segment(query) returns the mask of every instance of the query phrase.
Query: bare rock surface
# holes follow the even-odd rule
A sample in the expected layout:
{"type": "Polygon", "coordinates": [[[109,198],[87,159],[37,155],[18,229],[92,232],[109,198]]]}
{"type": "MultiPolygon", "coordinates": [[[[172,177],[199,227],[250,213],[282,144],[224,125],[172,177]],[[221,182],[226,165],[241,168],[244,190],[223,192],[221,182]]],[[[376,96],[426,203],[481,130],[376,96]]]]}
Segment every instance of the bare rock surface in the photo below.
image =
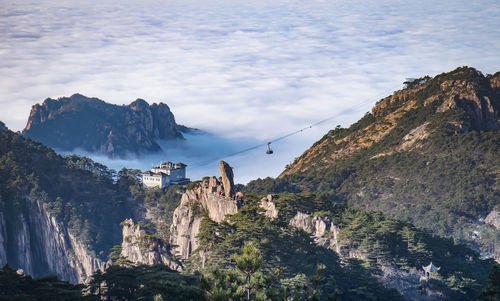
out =
{"type": "Polygon", "coordinates": [[[490,212],[485,219],[485,223],[491,224],[492,225],[498,229],[500,230],[500,212],[495,210],[491,212],[490,212]]]}
{"type": "Polygon", "coordinates": [[[198,235],[203,212],[207,212],[210,219],[216,222],[220,222],[224,219],[226,215],[231,215],[237,213],[238,209],[238,202],[232,198],[228,198],[222,195],[222,185],[214,176],[203,181],[195,188],[191,190],[187,190],[182,196],[180,205],[174,211],[171,228],[170,243],[174,246],[173,253],[181,259],[187,259],[192,252],[199,246],[199,242],[196,236],[198,235]]]}
{"type": "Polygon", "coordinates": [[[138,224],[134,224],[133,219],[128,219],[123,222],[122,235],[123,233],[123,238],[121,256],[135,264],[144,264],[148,265],[163,264],[174,270],[181,271],[182,267],[181,263],[174,259],[173,255],[170,251],[168,243],[160,239],[153,237],[138,224]]]}
{"type": "Polygon", "coordinates": [[[230,198],[235,196],[234,183],[233,179],[234,177],[233,171],[231,166],[227,163],[221,159],[220,164],[220,170],[222,179],[222,183],[224,188],[224,192],[227,197],[230,198]]]}

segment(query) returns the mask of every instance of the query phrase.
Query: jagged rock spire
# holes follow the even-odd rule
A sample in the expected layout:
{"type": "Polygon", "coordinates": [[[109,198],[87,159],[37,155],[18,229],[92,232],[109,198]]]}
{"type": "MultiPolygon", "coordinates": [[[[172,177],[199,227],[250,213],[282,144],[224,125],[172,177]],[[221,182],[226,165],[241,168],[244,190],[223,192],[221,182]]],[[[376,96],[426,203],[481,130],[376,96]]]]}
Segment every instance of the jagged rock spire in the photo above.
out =
{"type": "Polygon", "coordinates": [[[220,168],[222,180],[222,183],[224,188],[224,192],[226,196],[226,197],[233,198],[235,195],[235,191],[233,177],[234,177],[233,173],[232,168],[229,164],[222,160],[220,162],[220,168]]]}

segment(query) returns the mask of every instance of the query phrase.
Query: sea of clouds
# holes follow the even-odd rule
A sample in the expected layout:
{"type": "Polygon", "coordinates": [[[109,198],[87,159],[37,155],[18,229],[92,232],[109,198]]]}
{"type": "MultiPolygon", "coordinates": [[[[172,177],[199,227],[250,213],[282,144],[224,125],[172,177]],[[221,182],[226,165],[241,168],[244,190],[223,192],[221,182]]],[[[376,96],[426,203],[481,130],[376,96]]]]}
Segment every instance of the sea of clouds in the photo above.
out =
{"type": "MultiPolygon", "coordinates": [[[[227,159],[234,166],[238,182],[245,182],[252,178],[278,175],[283,168],[331,128],[339,124],[347,126],[358,119],[373,106],[377,99],[399,89],[405,78],[437,74],[464,65],[474,66],[485,73],[500,71],[500,2],[496,0],[417,1],[295,0],[251,1],[247,0],[119,1],[2,0],[0,8],[0,119],[12,130],[21,130],[26,123],[31,106],[47,97],[55,98],[79,93],[117,104],[127,104],[138,98],[145,98],[149,103],[163,101],[170,106],[178,123],[202,129],[218,136],[201,144],[200,137],[192,138],[191,149],[205,150],[195,157],[183,158],[190,162],[201,161],[276,138],[328,117],[335,116],[330,122],[277,143],[275,155],[265,157],[263,148],[227,159]]],[[[203,171],[187,170],[191,177],[217,171],[215,164],[203,171]]],[[[139,166],[135,161],[117,163],[105,161],[110,165],[139,166]]],[[[140,162],[141,166],[155,158],[147,158],[140,162]]]]}

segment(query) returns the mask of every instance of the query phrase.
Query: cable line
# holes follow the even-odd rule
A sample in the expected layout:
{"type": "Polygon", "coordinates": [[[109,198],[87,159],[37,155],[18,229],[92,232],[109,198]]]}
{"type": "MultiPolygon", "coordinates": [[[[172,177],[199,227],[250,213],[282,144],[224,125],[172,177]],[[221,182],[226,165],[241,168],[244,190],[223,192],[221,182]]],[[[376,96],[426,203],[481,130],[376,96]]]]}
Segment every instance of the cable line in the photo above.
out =
{"type": "Polygon", "coordinates": [[[377,96],[372,97],[349,108],[342,110],[342,111],[322,120],[300,129],[281,136],[260,144],[231,153],[221,156],[203,161],[198,162],[193,165],[190,169],[195,169],[200,167],[205,166],[213,162],[221,160],[221,159],[231,157],[254,150],[271,144],[285,139],[317,126],[321,124],[325,123],[342,115],[349,111],[355,110],[371,102],[375,99],[379,99],[381,96],[379,95],[387,95],[389,92],[397,90],[402,85],[400,84],[395,87],[381,93],[377,94],[377,96]]]}

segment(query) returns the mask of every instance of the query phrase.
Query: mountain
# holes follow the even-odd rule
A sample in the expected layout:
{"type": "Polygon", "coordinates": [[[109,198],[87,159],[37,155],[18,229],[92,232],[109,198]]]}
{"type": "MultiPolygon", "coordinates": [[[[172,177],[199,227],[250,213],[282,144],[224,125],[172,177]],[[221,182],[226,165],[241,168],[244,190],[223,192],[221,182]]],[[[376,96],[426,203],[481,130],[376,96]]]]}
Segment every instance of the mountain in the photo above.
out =
{"type": "Polygon", "coordinates": [[[89,98],[79,94],[75,94],[70,97],[65,97],[55,100],[47,97],[42,104],[37,104],[33,106],[26,126],[22,133],[26,136],[39,141],[49,146],[60,150],[71,151],[78,148],[88,152],[105,154],[111,157],[125,157],[129,155],[136,155],[147,152],[159,152],[161,148],[156,141],[160,139],[183,139],[182,133],[190,129],[176,124],[174,116],[167,105],[162,103],[149,105],[145,100],[138,99],[127,106],[121,106],[110,104],[96,98],[89,98]]]}
{"type": "MultiPolygon", "coordinates": [[[[466,300],[478,294],[486,285],[491,261],[481,260],[476,252],[449,239],[440,238],[406,223],[340,205],[321,195],[287,193],[278,195],[260,196],[235,192],[230,165],[221,164],[221,180],[211,177],[191,183],[184,188],[175,186],[167,190],[144,188],[138,176],[140,171],[122,169],[118,173],[86,158],[74,155],[61,156],[42,144],[7,130],[0,132],[0,264],[23,269],[24,273],[35,276],[54,274],[73,283],[88,282],[87,289],[97,295],[104,294],[109,299],[118,298],[132,300],[154,294],[200,296],[211,300],[220,294],[239,300],[247,297],[277,300],[284,296],[303,299],[309,296],[323,300],[337,296],[344,300],[401,300],[405,297],[423,300],[449,299],[466,300]],[[430,278],[423,278],[421,266],[432,262],[442,268],[430,278]],[[258,265],[250,270],[244,265],[246,261],[258,265]],[[178,281],[186,286],[171,286],[178,281]]],[[[32,295],[58,283],[58,288],[67,287],[68,295],[78,289],[51,278],[32,279],[26,276],[19,277],[7,266],[0,271],[6,281],[25,281],[18,287],[7,290],[11,297],[27,285],[32,295]]],[[[0,287],[5,284],[0,278],[0,287]]]]}
{"type": "Polygon", "coordinates": [[[49,148],[37,142],[7,130],[0,130],[0,265],[8,264],[13,267],[21,268],[28,274],[35,276],[55,274],[74,283],[86,281],[97,269],[104,269],[109,251],[113,246],[122,240],[119,223],[127,218],[139,216],[142,209],[129,192],[128,178],[135,176],[125,170],[117,173],[85,157],[71,156],[62,157],[49,148]]]}
{"type": "MultiPolygon", "coordinates": [[[[417,228],[410,224],[385,217],[378,213],[369,213],[337,204],[323,196],[311,194],[285,194],[262,196],[237,194],[240,200],[227,197],[234,188],[222,183],[229,183],[231,177],[221,168],[221,182],[215,176],[190,184],[174,211],[147,214],[148,218],[136,224],[130,219],[123,222],[123,240],[114,257],[119,264],[163,264],[186,273],[201,272],[204,277],[215,277],[211,272],[231,273],[237,270],[235,259],[241,248],[251,243],[261,255],[262,276],[264,280],[278,270],[279,284],[261,286],[261,293],[274,301],[272,288],[287,289],[305,298],[305,294],[315,292],[320,300],[326,299],[332,291],[343,300],[396,300],[404,298],[415,300],[433,300],[444,299],[467,300],[474,298],[485,285],[491,261],[481,260],[476,252],[449,239],[444,239],[417,228]],[[429,278],[423,277],[422,267],[431,262],[440,267],[439,273],[429,278]],[[317,267],[322,267],[319,283],[314,290],[307,277],[314,277],[317,267]],[[301,292],[294,285],[304,285],[305,291],[301,292]],[[166,223],[171,227],[159,226],[166,223]]],[[[237,277],[232,282],[245,286],[244,281],[237,277]]],[[[156,208],[153,201],[147,208],[156,208]]]]}
{"type": "Polygon", "coordinates": [[[437,234],[452,237],[457,241],[464,242],[482,251],[484,256],[491,256],[500,261],[500,233],[497,221],[500,208],[500,125],[499,121],[500,101],[500,72],[486,76],[473,68],[463,67],[433,77],[425,77],[407,83],[407,87],[379,101],[369,113],[348,128],[338,127],[330,131],[286,168],[277,179],[258,180],[248,184],[245,190],[263,193],[285,191],[325,193],[330,199],[366,210],[375,210],[387,215],[428,229],[437,234]]]}

